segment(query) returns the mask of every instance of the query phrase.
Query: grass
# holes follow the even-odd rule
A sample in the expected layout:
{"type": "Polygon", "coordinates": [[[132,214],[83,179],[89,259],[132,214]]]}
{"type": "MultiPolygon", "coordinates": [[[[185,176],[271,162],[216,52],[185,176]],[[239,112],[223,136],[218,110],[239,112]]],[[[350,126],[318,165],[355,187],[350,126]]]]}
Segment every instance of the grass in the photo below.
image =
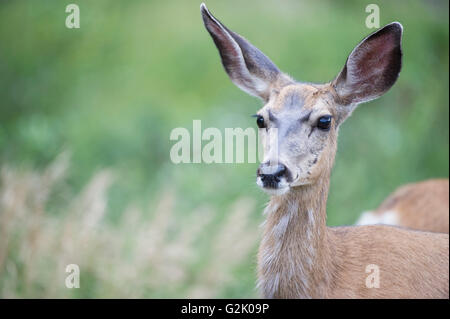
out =
{"type": "MultiPolygon", "coordinates": [[[[0,239],[0,297],[172,297],[195,296],[218,297],[255,297],[255,256],[262,210],[268,198],[256,188],[254,177],[257,164],[172,164],[169,157],[171,129],[177,127],[191,128],[193,119],[201,119],[203,127],[256,127],[252,117],[261,102],[236,89],[223,71],[217,52],[201,21],[198,2],[193,1],[77,1],[81,12],[81,29],[65,29],[65,2],[49,1],[30,1],[1,1],[0,7],[0,164],[2,168],[0,218],[0,239]],[[80,290],[68,290],[63,285],[65,263],[79,263],[82,277],[80,290]],[[153,231],[159,239],[155,249],[149,236],[153,231]]],[[[392,89],[380,99],[360,106],[342,127],[328,204],[328,225],[352,224],[362,211],[374,208],[399,185],[428,178],[448,176],[449,151],[448,110],[448,1],[379,1],[381,25],[400,20],[404,27],[404,62],[400,78],[392,89]]],[[[263,51],[282,69],[298,80],[320,82],[331,80],[341,69],[349,52],[370,30],[365,27],[365,3],[358,1],[250,1],[244,2],[211,0],[206,3],[213,13],[230,28],[242,34],[263,51]]]]}
{"type": "MultiPolygon", "coordinates": [[[[160,192],[157,203],[150,203],[144,211],[130,204],[119,223],[115,225],[107,221],[108,191],[114,180],[114,175],[109,169],[97,172],[79,194],[71,195],[58,214],[51,214],[46,209],[50,196],[66,183],[66,173],[70,169],[68,153],[62,153],[45,171],[18,171],[5,167],[1,170],[0,208],[1,212],[0,255],[0,296],[4,298],[28,297],[53,298],[81,297],[124,298],[155,297],[202,298],[221,297],[225,291],[232,289],[238,267],[250,263],[254,256],[258,235],[256,223],[250,216],[254,208],[254,200],[243,196],[226,208],[229,214],[219,221],[214,207],[208,206],[199,207],[195,212],[184,212],[187,216],[180,218],[174,217],[175,194],[169,189],[160,192]],[[77,264],[80,269],[80,289],[65,288],[66,268],[68,264],[77,264]],[[215,231],[213,236],[208,235],[211,228],[215,231]]],[[[253,297],[254,292],[250,285],[235,294],[241,297],[253,297]]]]}

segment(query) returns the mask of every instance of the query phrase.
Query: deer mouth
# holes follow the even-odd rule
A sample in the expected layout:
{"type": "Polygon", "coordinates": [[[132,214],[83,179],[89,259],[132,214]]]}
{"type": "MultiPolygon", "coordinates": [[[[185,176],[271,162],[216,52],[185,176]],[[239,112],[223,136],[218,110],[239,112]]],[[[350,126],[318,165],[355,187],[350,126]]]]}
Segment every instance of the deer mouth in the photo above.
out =
{"type": "Polygon", "coordinates": [[[290,188],[288,183],[285,178],[268,178],[264,176],[258,176],[256,182],[257,185],[265,192],[270,195],[281,195],[286,193],[290,188]]]}

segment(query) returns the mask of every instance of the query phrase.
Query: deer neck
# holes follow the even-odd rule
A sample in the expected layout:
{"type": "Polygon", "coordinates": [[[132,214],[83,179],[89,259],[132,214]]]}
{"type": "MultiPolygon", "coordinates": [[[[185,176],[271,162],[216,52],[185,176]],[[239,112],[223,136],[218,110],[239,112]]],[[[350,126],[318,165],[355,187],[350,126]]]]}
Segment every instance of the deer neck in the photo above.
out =
{"type": "Polygon", "coordinates": [[[328,242],[326,223],[326,206],[329,184],[329,175],[321,178],[315,184],[293,188],[285,195],[272,197],[265,211],[267,216],[264,226],[263,238],[260,246],[258,258],[259,286],[265,298],[291,298],[296,297],[307,298],[324,297],[332,275],[332,267],[331,252],[333,243],[328,242]]]}

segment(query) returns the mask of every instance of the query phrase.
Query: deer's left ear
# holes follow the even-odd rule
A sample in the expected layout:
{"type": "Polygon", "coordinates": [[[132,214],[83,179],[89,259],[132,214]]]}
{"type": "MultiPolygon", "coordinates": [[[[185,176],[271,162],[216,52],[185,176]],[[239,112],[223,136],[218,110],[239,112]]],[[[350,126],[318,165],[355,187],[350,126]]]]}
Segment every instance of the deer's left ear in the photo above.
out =
{"type": "Polygon", "coordinates": [[[264,100],[268,99],[270,94],[269,90],[270,84],[276,81],[280,73],[281,73],[274,63],[258,49],[242,37],[227,28],[211,14],[203,3],[200,8],[204,24],[211,36],[220,54],[223,65],[232,82],[244,91],[252,95],[259,97],[264,100]]]}
{"type": "Polygon", "coordinates": [[[401,40],[403,28],[399,22],[394,22],[373,33],[360,42],[353,50],[347,59],[345,66],[340,73],[332,83],[338,96],[339,104],[344,105],[355,105],[359,103],[366,102],[377,98],[389,90],[397,80],[401,68],[402,60],[401,40]]]}

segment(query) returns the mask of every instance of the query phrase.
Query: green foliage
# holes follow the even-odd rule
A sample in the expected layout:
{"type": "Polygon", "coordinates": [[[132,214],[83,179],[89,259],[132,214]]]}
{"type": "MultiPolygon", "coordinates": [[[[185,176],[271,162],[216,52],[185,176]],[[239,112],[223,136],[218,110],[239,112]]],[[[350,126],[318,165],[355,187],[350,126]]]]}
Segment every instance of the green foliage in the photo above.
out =
{"type": "MultiPolygon", "coordinates": [[[[73,155],[66,187],[71,194],[78,193],[96,172],[104,168],[112,169],[117,177],[109,193],[107,218],[112,223],[118,223],[130,202],[141,206],[158,196],[160,189],[170,188],[177,194],[176,211],[180,216],[205,203],[215,207],[218,220],[225,215],[230,204],[243,195],[254,198],[258,204],[252,215],[256,222],[262,220],[261,211],[267,199],[256,187],[254,179],[257,164],[172,164],[169,157],[171,129],[184,126],[191,130],[193,119],[201,119],[205,127],[254,127],[254,119],[250,117],[260,106],[259,101],[238,90],[223,72],[217,52],[201,21],[198,1],[77,1],[81,11],[81,29],[65,28],[65,1],[25,1],[3,1],[0,5],[0,162],[37,170],[47,166],[62,150],[69,149],[73,155]]],[[[380,7],[381,25],[397,20],[404,25],[404,61],[402,73],[396,85],[383,97],[360,107],[341,129],[328,206],[329,225],[352,224],[362,211],[374,208],[400,184],[429,178],[448,176],[449,151],[448,44],[448,1],[376,1],[380,7]]],[[[269,56],[282,69],[298,80],[316,82],[330,81],[340,70],[353,47],[370,32],[365,26],[365,3],[358,1],[211,1],[206,4],[227,26],[243,35],[269,56]]],[[[246,264],[237,267],[236,282],[221,293],[223,297],[254,296],[254,258],[249,258],[246,264]]],[[[55,191],[49,203],[49,211],[62,215],[65,198],[55,191]]],[[[96,286],[78,297],[99,297],[96,286]]],[[[214,228],[204,230],[205,240],[213,235],[214,228]]]]}

